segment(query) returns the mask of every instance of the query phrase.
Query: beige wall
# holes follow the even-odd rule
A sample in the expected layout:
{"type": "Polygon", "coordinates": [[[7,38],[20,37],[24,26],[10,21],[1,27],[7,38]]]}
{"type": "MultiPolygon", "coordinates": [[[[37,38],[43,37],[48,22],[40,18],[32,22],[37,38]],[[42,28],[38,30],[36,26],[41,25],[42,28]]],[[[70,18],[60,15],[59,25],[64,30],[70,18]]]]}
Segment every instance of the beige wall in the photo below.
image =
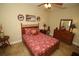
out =
{"type": "Polygon", "coordinates": [[[78,21],[79,17],[79,14],[78,9],[79,11],[79,6],[78,5],[76,6],[77,5],[68,4],[64,5],[68,8],[64,9],[61,9],[53,7],[52,9],[48,10],[47,10],[43,8],[38,7],[32,4],[0,4],[0,23],[4,24],[3,25],[4,31],[5,34],[10,36],[10,41],[11,43],[15,43],[18,42],[22,40],[21,36],[20,23],[17,19],[17,15],[19,14],[23,14],[24,15],[29,14],[39,16],[41,17],[40,25],[40,29],[42,24],[43,25],[45,23],[51,27],[51,33],[53,36],[53,32],[56,27],[59,27],[60,19],[65,18],[69,18],[74,20],[74,22],[77,26],[77,31],[76,29],[75,34],[76,32],[75,37],[73,42],[77,45],[79,45],[79,32],[78,34],[79,26],[79,19],[78,21]]]}
{"type": "Polygon", "coordinates": [[[51,28],[51,33],[53,36],[53,32],[56,27],[59,27],[60,21],[60,19],[73,19],[73,23],[75,23],[77,27],[77,28],[75,32],[76,33],[74,39],[73,43],[77,45],[79,45],[79,32],[78,34],[79,26],[79,10],[78,12],[79,8],[79,5],[68,4],[64,5],[66,6],[66,9],[61,9],[53,7],[55,8],[51,8],[53,9],[49,11],[50,15],[47,23],[48,23],[48,24],[51,28]]]}
{"type": "Polygon", "coordinates": [[[21,35],[20,23],[17,18],[17,15],[20,14],[26,15],[27,14],[39,16],[41,17],[40,25],[43,25],[41,24],[45,23],[45,21],[47,18],[47,12],[43,9],[33,5],[34,4],[0,4],[0,22],[2,23],[5,35],[9,35],[10,36],[10,40],[11,44],[14,43],[18,42],[22,40],[21,35]]]}

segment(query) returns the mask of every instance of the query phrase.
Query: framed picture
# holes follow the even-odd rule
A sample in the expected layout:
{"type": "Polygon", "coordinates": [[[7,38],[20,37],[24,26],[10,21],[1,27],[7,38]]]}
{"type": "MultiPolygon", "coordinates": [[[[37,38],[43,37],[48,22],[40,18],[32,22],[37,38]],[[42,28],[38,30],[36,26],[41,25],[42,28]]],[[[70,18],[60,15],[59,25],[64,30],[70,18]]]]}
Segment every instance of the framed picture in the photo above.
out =
{"type": "Polygon", "coordinates": [[[21,14],[20,13],[17,17],[19,21],[23,21],[24,20],[24,16],[21,14]]]}
{"type": "Polygon", "coordinates": [[[26,15],[26,21],[30,21],[33,22],[37,21],[37,19],[35,15],[26,15]]]}

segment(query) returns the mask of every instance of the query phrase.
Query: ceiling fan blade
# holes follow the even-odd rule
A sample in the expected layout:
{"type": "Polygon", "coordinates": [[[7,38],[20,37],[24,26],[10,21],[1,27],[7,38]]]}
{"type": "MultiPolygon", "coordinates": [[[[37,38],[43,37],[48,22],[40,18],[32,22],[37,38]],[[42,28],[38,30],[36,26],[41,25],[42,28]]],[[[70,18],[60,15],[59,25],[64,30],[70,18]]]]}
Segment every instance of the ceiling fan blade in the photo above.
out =
{"type": "Polygon", "coordinates": [[[43,4],[38,5],[39,7],[45,4],[46,3],[41,3],[43,4]]]}
{"type": "Polygon", "coordinates": [[[62,3],[53,3],[56,5],[62,6],[64,4],[62,3]]]}
{"type": "Polygon", "coordinates": [[[53,3],[53,6],[58,7],[62,7],[63,5],[63,3],[53,3]]]}
{"type": "Polygon", "coordinates": [[[63,6],[63,3],[54,3],[53,6],[59,8],[65,9],[66,7],[63,6]]]}

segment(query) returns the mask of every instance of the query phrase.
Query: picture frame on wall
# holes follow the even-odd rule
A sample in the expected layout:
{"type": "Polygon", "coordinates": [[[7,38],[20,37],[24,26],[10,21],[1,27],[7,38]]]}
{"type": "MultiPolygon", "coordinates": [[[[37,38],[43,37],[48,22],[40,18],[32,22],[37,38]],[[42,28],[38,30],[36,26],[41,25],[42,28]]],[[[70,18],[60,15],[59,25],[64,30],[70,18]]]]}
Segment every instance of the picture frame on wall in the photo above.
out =
{"type": "Polygon", "coordinates": [[[34,15],[26,15],[26,21],[33,22],[37,21],[37,17],[34,15]]]}
{"type": "Polygon", "coordinates": [[[19,14],[17,17],[19,21],[23,21],[24,19],[24,18],[23,14],[19,14]]]}

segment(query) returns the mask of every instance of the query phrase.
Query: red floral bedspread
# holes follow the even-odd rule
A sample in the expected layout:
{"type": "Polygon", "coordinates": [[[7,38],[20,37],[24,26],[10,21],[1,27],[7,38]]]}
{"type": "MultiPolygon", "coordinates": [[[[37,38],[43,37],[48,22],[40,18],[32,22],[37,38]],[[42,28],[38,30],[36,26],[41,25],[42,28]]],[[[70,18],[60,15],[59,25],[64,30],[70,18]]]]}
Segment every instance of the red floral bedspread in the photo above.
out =
{"type": "Polygon", "coordinates": [[[45,51],[46,51],[50,48],[54,46],[55,44],[59,42],[58,40],[54,38],[41,33],[36,34],[38,35],[31,35],[33,34],[29,35],[24,34],[23,37],[24,40],[34,55],[40,55],[45,53],[45,51]]]}

